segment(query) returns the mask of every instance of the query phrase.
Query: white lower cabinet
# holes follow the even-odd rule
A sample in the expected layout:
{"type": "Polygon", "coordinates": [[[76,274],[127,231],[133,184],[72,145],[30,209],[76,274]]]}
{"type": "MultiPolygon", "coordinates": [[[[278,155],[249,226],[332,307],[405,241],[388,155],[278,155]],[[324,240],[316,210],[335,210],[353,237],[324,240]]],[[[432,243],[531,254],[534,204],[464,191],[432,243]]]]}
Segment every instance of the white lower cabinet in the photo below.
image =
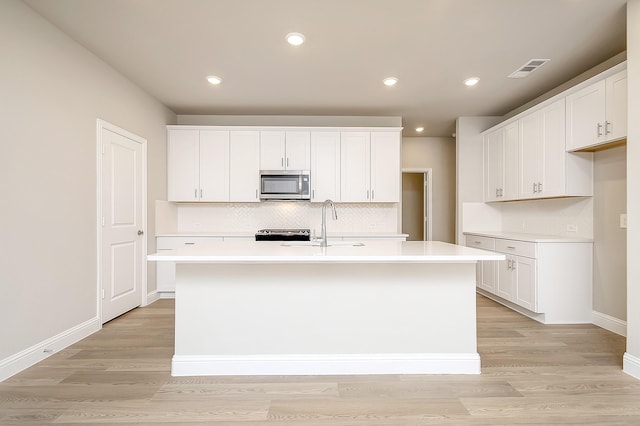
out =
{"type": "MultiPolygon", "coordinates": [[[[178,249],[182,247],[196,246],[206,246],[206,244],[217,241],[222,241],[224,237],[213,237],[209,236],[205,237],[179,237],[167,236],[165,237],[156,237],[156,248],[159,253],[172,250],[178,249]]],[[[175,291],[175,262],[156,262],[156,288],[159,293],[171,292],[175,291]]]]}
{"type": "Polygon", "coordinates": [[[580,240],[549,237],[532,237],[529,241],[466,233],[466,246],[480,248],[505,254],[507,259],[500,261],[483,261],[478,264],[477,284],[478,292],[541,322],[551,324],[574,323],[591,323],[592,307],[592,280],[593,250],[591,242],[580,240]]]}
{"type": "MultiPolygon", "coordinates": [[[[496,280],[497,276],[495,271],[496,265],[496,261],[479,261],[477,264],[477,270],[476,274],[477,280],[477,287],[493,293],[496,291],[496,280]]],[[[466,246],[492,251],[495,251],[495,239],[472,235],[468,235],[466,238],[466,246]]]]}

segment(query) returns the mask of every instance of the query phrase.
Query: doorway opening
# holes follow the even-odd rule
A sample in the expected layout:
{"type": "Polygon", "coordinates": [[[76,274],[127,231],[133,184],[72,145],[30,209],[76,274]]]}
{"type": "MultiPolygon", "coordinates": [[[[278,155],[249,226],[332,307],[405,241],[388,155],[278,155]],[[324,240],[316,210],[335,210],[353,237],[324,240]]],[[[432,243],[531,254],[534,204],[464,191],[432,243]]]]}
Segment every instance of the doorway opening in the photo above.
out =
{"type": "Polygon", "coordinates": [[[431,181],[432,169],[402,169],[402,232],[408,235],[407,240],[412,241],[427,241],[431,240],[432,230],[432,188],[431,181]]]}

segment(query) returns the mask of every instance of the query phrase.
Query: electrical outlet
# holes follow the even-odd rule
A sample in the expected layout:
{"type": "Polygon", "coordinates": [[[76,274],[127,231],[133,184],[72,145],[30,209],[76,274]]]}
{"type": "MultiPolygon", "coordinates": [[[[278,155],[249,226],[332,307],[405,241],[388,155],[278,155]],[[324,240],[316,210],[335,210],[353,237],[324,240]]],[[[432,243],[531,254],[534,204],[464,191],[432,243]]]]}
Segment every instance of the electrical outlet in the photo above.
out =
{"type": "Polygon", "coordinates": [[[577,224],[568,224],[566,228],[567,232],[577,232],[578,230],[577,224]]]}
{"type": "Polygon", "coordinates": [[[627,214],[620,214],[620,228],[626,229],[627,227],[627,214]]]}

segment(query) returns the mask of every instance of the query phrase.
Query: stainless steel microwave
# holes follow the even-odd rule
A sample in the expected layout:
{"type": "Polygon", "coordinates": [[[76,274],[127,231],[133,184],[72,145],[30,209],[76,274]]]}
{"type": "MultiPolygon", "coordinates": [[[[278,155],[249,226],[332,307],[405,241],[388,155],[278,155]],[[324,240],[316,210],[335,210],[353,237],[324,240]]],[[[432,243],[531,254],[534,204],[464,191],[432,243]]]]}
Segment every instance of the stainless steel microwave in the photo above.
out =
{"type": "Polygon", "coordinates": [[[265,200],[310,200],[310,171],[304,171],[262,170],[260,173],[260,199],[265,200]]]}

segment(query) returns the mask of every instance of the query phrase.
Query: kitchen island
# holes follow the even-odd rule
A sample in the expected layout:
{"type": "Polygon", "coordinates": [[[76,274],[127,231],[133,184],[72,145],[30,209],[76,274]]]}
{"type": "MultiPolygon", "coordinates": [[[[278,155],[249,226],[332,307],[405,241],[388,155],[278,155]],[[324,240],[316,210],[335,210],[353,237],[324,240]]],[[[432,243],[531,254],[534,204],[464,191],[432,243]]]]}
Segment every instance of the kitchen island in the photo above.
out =
{"type": "Polygon", "coordinates": [[[176,262],[175,352],[172,361],[172,375],[260,375],[287,374],[304,375],[327,374],[479,374],[480,358],[477,352],[475,294],[477,261],[505,259],[501,254],[439,242],[370,241],[356,247],[344,241],[325,247],[302,243],[227,241],[200,248],[187,248],[150,255],[148,260],[176,262]]]}

